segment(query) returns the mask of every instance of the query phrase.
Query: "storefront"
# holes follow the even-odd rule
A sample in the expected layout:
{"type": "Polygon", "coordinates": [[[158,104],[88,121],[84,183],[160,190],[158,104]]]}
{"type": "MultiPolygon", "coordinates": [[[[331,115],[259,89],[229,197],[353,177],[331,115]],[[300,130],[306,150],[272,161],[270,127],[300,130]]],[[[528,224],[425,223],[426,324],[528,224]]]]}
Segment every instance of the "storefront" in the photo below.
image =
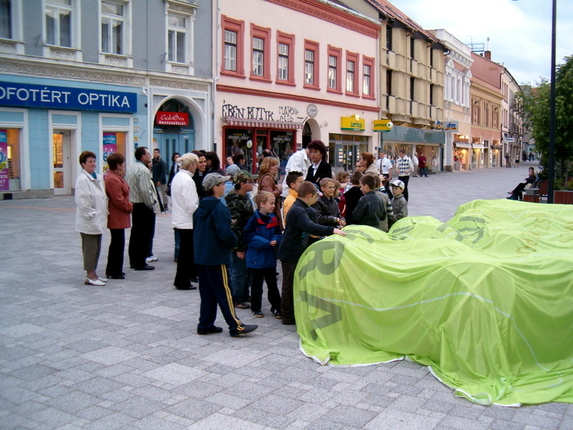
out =
{"type": "Polygon", "coordinates": [[[0,81],[0,192],[4,199],[48,196],[72,194],[75,181],[80,168],[78,161],[79,154],[86,149],[94,152],[98,159],[98,170],[101,174],[106,168],[107,154],[118,151],[125,155],[134,145],[134,123],[138,121],[138,96],[134,89],[119,86],[48,79],[2,75],[0,81]]]}

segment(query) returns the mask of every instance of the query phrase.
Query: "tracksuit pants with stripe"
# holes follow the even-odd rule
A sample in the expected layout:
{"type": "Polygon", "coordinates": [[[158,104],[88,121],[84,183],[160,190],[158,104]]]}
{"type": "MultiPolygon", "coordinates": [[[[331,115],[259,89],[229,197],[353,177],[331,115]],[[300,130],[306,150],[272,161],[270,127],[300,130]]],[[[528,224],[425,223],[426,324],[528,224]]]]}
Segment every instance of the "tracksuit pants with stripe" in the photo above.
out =
{"type": "Polygon", "coordinates": [[[234,304],[231,290],[229,284],[228,270],[226,265],[197,265],[199,276],[199,290],[201,299],[200,314],[198,329],[203,330],[211,329],[214,325],[217,314],[217,305],[219,306],[232,334],[241,331],[243,324],[238,318],[235,313],[234,304]]]}

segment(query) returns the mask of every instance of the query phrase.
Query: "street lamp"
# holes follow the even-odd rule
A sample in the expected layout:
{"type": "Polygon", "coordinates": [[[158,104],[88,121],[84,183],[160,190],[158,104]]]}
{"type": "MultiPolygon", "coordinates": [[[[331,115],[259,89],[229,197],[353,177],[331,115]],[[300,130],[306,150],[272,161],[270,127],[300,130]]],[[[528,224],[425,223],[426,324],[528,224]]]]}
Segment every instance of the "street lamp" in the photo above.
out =
{"type": "MultiPolygon", "coordinates": [[[[549,137],[548,160],[548,194],[547,203],[553,203],[554,199],[555,162],[555,139],[556,117],[556,18],[557,0],[552,0],[552,27],[551,50],[551,66],[550,97],[550,116],[549,137]]],[[[512,0],[516,2],[520,0],[512,0]]]]}

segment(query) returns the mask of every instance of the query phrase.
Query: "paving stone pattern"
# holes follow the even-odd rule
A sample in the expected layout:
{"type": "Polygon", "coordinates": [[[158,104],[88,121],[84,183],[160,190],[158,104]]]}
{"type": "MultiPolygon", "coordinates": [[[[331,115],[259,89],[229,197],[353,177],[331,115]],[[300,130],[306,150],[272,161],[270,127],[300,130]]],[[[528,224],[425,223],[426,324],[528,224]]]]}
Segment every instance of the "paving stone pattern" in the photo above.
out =
{"type": "MultiPolygon", "coordinates": [[[[517,408],[483,407],[454,396],[452,391],[433,378],[425,367],[405,361],[368,366],[341,368],[318,365],[300,353],[295,327],[284,326],[270,315],[268,302],[264,301],[265,318],[255,319],[248,310],[238,310],[239,317],[247,324],[260,324],[259,330],[245,338],[231,338],[226,330],[221,334],[200,337],[195,333],[199,307],[199,292],[174,290],[173,233],[170,214],[158,216],[154,252],[159,259],[153,272],[137,272],[127,269],[126,280],[110,280],[105,287],[84,286],[79,235],[74,230],[74,201],[70,196],[44,199],[0,201],[0,236],[3,241],[0,262],[0,429],[249,429],[327,430],[348,429],[573,429],[573,405],[554,403],[517,408]]],[[[527,173],[527,164],[519,169],[502,168],[439,174],[411,179],[410,215],[431,215],[445,222],[452,216],[458,204],[478,198],[503,198],[527,173]]],[[[99,273],[104,274],[109,236],[105,233],[99,273]]],[[[217,323],[226,328],[221,316],[217,323]]]]}

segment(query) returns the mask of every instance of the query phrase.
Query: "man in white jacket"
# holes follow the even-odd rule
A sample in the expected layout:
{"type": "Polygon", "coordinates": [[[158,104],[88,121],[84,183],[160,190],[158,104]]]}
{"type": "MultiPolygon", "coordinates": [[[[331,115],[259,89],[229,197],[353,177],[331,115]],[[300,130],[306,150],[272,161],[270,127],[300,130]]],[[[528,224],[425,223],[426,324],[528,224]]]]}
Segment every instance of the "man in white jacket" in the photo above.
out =
{"type": "Polygon", "coordinates": [[[303,178],[306,178],[309,169],[312,163],[308,155],[308,148],[307,150],[308,143],[303,143],[302,149],[291,155],[286,165],[282,188],[283,190],[281,195],[284,199],[288,196],[289,188],[286,183],[286,179],[287,175],[291,172],[299,172],[303,174],[303,178]]]}

